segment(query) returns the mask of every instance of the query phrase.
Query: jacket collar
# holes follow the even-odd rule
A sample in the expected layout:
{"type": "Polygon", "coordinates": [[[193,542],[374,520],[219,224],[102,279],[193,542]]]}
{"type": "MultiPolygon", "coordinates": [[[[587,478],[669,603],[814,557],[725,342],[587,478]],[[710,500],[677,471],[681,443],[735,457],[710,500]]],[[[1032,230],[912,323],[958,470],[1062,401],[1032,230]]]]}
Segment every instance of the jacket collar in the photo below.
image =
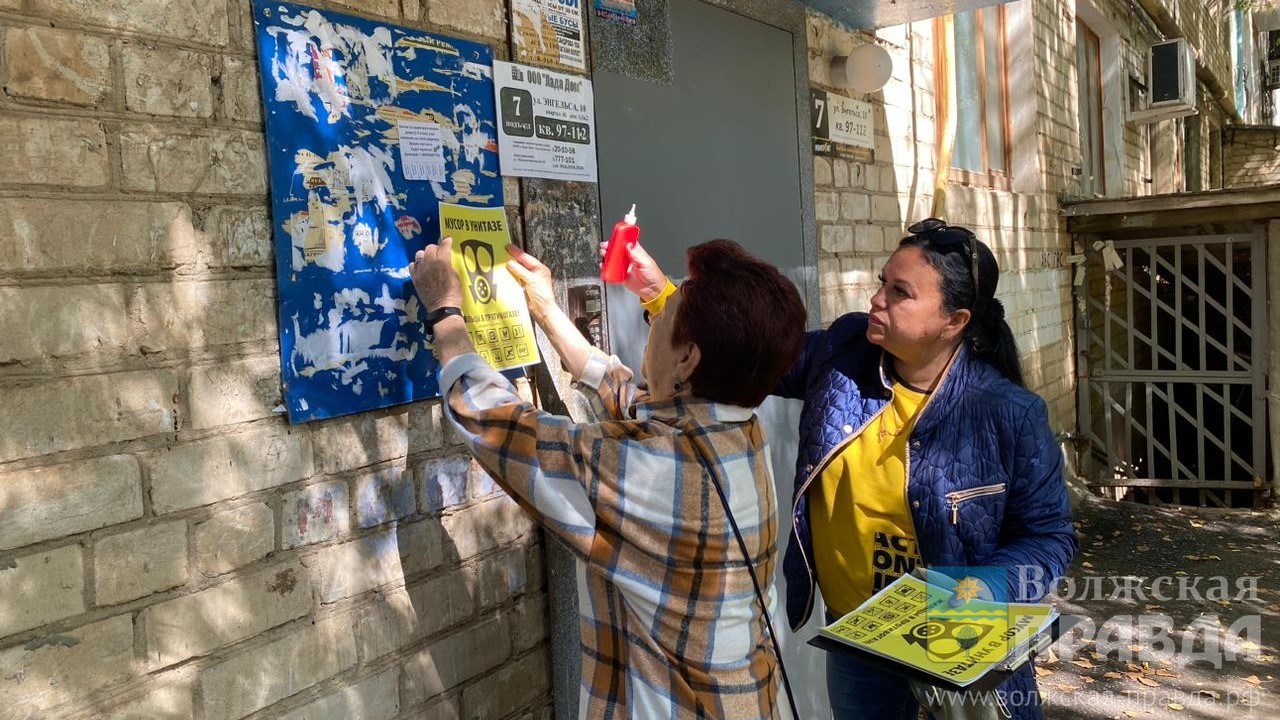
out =
{"type": "MultiPolygon", "coordinates": [[[[944,369],[917,421],[915,427],[916,432],[927,433],[937,424],[944,419],[959,400],[980,370],[979,365],[983,362],[973,355],[967,344],[962,342],[944,369]]],[[[879,367],[880,381],[886,389],[892,388],[893,380],[888,368],[889,354],[882,351],[879,367]]]]}
{"type": "Polygon", "coordinates": [[[638,420],[654,420],[669,425],[677,425],[687,421],[700,425],[723,423],[741,423],[749,421],[755,415],[755,409],[715,402],[691,396],[682,396],[665,400],[637,402],[633,407],[634,417],[638,420]]]}

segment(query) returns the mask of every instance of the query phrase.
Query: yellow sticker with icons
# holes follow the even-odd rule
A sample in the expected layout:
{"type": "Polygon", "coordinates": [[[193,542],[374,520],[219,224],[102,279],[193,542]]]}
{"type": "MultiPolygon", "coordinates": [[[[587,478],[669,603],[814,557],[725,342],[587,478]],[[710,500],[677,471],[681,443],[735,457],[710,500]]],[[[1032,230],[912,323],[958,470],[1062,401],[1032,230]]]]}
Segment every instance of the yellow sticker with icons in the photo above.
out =
{"type": "Polygon", "coordinates": [[[462,282],[462,313],[477,352],[496,369],[501,370],[536,364],[539,358],[533,327],[522,287],[505,267],[510,257],[506,250],[510,235],[504,207],[480,208],[442,203],[439,205],[441,237],[453,237],[452,263],[462,282]]]}

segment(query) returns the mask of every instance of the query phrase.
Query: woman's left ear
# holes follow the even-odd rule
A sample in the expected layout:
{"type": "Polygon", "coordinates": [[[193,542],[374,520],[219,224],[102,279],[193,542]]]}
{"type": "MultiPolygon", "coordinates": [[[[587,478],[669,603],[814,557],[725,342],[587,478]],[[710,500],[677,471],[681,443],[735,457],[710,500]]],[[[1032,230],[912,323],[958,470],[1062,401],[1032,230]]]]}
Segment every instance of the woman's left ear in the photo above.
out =
{"type": "Polygon", "coordinates": [[[677,360],[673,369],[676,378],[691,378],[699,363],[701,358],[700,350],[696,344],[689,342],[676,349],[677,360]]]}
{"type": "Polygon", "coordinates": [[[963,336],[968,324],[972,321],[972,312],[968,309],[961,309],[952,313],[944,326],[943,333],[945,339],[950,340],[963,336]]]}

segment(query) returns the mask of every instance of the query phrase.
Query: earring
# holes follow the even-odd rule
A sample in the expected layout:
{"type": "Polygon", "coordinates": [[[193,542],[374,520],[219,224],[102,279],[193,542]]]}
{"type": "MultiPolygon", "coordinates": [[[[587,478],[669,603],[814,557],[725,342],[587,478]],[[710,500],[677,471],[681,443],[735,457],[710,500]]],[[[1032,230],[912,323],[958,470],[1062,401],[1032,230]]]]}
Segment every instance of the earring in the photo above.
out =
{"type": "Polygon", "coordinates": [[[675,392],[678,393],[682,390],[682,382],[677,379],[674,383],[673,387],[675,392]]]}

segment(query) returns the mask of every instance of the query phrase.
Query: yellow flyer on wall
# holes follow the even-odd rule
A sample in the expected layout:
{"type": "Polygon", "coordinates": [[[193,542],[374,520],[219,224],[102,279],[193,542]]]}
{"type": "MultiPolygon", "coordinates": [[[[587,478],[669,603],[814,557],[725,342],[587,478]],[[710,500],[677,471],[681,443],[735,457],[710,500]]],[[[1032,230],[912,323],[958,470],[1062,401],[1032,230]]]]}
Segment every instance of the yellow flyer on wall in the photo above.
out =
{"type": "Polygon", "coordinates": [[[500,370],[536,364],[539,359],[532,323],[522,288],[505,267],[509,256],[506,250],[510,237],[504,208],[479,208],[440,203],[441,235],[453,237],[452,263],[462,282],[462,313],[477,352],[495,368],[500,370]]]}

